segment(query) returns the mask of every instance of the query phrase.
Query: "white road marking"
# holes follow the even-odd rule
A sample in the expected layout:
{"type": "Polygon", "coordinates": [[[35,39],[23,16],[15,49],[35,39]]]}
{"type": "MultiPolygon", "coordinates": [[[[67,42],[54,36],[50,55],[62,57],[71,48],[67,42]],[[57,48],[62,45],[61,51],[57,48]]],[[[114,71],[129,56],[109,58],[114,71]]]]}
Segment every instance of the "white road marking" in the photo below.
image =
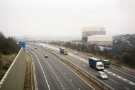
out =
{"type": "Polygon", "coordinates": [[[115,72],[114,74],[113,72],[113,76],[116,76],[115,72]]]}
{"type": "Polygon", "coordinates": [[[127,83],[131,85],[135,86],[135,83],[131,81],[120,76],[115,74],[116,73],[111,72],[107,70],[104,70],[105,72],[111,75],[116,77],[117,78],[118,78],[127,83]]]}
{"type": "Polygon", "coordinates": [[[63,84],[60,80],[61,79],[57,76],[59,75],[56,75],[55,71],[54,73],[54,70],[51,65],[47,62],[47,63],[53,74],[56,78],[60,85],[62,89],[63,90],[65,90],[66,89],[63,84]]]}
{"type": "Polygon", "coordinates": [[[122,77],[118,76],[116,77],[120,79],[122,77]]]}
{"type": "Polygon", "coordinates": [[[135,86],[135,83],[130,81],[129,82],[130,84],[135,86]]]}
{"type": "Polygon", "coordinates": [[[124,74],[129,76],[133,78],[135,78],[134,76],[128,73],[122,72],[121,70],[117,69],[114,67],[111,68],[113,69],[124,74]]]}
{"type": "Polygon", "coordinates": [[[93,89],[91,90],[95,90],[95,88],[89,84],[76,73],[68,66],[64,63],[62,61],[58,61],[62,64],[72,72],[80,79],[87,85],[91,88],[93,89]]]}
{"type": "Polygon", "coordinates": [[[35,56],[39,64],[44,76],[45,80],[47,84],[48,89],[50,90],[50,86],[46,77],[45,73],[41,64],[38,57],[35,53],[32,52],[35,56]]]}
{"type": "Polygon", "coordinates": [[[16,62],[18,57],[19,57],[19,56],[23,49],[21,48],[18,53],[17,55],[8,69],[4,75],[0,82],[0,89],[2,85],[7,77],[7,76],[16,62]]]}
{"type": "MultiPolygon", "coordinates": [[[[125,80],[121,79],[121,76],[118,75],[110,71],[106,70],[103,70],[106,72],[111,75],[116,77],[130,84],[130,85],[134,85],[135,87],[135,83],[127,79],[126,80],[124,79],[125,80]]],[[[79,60],[83,61],[84,63],[88,63],[86,60],[86,59],[80,57],[72,53],[69,53],[69,55],[73,57],[78,59],[79,60]]],[[[58,48],[57,48],[53,46],[41,43],[36,45],[41,45],[48,48],[52,49],[56,51],[58,51],[58,48]]],[[[124,77],[122,77],[122,78],[123,78],[124,77]]]]}

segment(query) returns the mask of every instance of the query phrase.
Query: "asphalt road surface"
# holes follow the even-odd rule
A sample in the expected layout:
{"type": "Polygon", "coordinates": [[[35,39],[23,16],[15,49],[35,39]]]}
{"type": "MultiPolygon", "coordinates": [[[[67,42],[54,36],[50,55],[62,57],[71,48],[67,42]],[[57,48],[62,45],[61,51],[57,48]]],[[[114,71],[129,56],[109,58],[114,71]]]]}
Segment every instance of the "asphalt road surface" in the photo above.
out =
{"type": "Polygon", "coordinates": [[[38,90],[91,90],[94,88],[83,81],[83,80],[74,73],[72,71],[69,67],[64,64],[55,56],[39,46],[39,48],[37,45],[36,49],[34,45],[29,45],[27,49],[27,50],[32,56],[33,61],[35,66],[35,70],[36,76],[37,86],[38,90]],[[45,55],[48,55],[48,58],[45,58],[45,55]]]}
{"type": "MultiPolygon", "coordinates": [[[[114,66],[111,66],[111,68],[105,69],[105,72],[108,74],[109,78],[108,80],[102,80],[102,82],[103,82],[111,87],[115,90],[135,90],[135,78],[134,73],[131,72],[131,75],[130,72],[126,70],[124,71],[123,69],[121,70],[114,66]]],[[[69,51],[69,55],[60,55],[60,54],[57,49],[50,47],[54,50],[53,52],[60,56],[60,57],[69,61],[73,63],[89,73],[94,75],[96,78],[98,74],[98,72],[92,68],[90,68],[88,64],[87,58],[85,55],[83,59],[81,58],[77,58],[81,56],[81,54],[80,56],[78,52],[78,55],[74,55],[70,52],[69,51]]],[[[98,77],[97,79],[99,79],[98,77]]]]}

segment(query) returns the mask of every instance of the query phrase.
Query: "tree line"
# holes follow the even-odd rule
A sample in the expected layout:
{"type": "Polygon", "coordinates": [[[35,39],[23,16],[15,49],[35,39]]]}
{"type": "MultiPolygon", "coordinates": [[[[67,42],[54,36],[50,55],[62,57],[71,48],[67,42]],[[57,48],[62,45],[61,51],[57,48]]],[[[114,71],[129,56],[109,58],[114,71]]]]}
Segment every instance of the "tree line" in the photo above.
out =
{"type": "Polygon", "coordinates": [[[11,37],[6,37],[3,35],[4,34],[0,32],[0,53],[3,54],[10,54],[18,52],[19,48],[15,39],[11,37]]]}
{"type": "Polygon", "coordinates": [[[120,62],[124,64],[135,68],[135,36],[134,34],[130,35],[128,34],[126,35],[121,35],[114,37],[112,48],[113,49],[105,49],[102,51],[96,46],[98,45],[92,44],[86,45],[82,43],[78,43],[78,44],[70,42],[62,42],[64,41],[56,42],[51,42],[51,44],[59,45],[62,46],[67,47],[72,49],[76,49],[76,50],[85,52],[92,53],[96,55],[101,56],[108,58],[115,59],[113,60],[118,60],[118,62],[120,62]]]}

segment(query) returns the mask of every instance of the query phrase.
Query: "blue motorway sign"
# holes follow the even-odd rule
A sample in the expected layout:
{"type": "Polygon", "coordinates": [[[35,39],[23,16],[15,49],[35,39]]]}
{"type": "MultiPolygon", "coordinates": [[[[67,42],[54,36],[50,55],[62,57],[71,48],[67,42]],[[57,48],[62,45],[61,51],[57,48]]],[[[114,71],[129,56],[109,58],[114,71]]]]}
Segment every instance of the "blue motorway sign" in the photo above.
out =
{"type": "Polygon", "coordinates": [[[26,42],[22,41],[19,41],[19,45],[21,48],[25,48],[26,46],[26,42]]]}

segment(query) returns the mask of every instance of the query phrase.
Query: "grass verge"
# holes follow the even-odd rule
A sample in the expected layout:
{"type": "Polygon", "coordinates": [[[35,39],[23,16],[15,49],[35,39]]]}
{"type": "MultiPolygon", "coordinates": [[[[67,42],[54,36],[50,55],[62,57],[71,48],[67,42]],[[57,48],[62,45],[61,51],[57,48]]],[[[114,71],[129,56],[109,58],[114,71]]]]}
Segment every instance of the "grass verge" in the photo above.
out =
{"type": "Polygon", "coordinates": [[[17,54],[2,55],[4,54],[0,55],[0,81],[10,66],[14,59],[16,55],[17,54]]]}
{"type": "Polygon", "coordinates": [[[34,90],[34,85],[33,72],[32,60],[31,56],[27,54],[26,58],[27,57],[26,61],[27,59],[27,63],[26,66],[27,64],[26,68],[25,79],[24,86],[24,90],[34,90]]]}

